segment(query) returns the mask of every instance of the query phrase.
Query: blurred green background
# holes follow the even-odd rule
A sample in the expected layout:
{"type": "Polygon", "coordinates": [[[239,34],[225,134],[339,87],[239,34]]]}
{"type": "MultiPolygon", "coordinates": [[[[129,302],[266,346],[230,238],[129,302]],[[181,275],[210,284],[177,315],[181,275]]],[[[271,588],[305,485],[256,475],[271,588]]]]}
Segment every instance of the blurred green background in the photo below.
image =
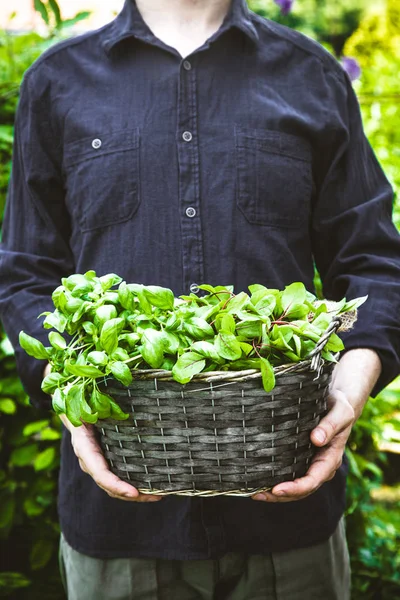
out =
{"type": "MultiPolygon", "coordinates": [[[[21,600],[56,600],[64,598],[58,573],[57,552],[59,531],[56,508],[60,429],[59,419],[53,413],[32,409],[16,375],[12,348],[0,328],[0,595],[21,600]]],[[[372,3],[366,0],[249,0],[250,7],[260,14],[301,31],[319,41],[340,60],[349,73],[361,104],[366,133],[395,190],[394,220],[400,226],[400,4],[397,0],[378,0],[372,3]]],[[[400,594],[400,378],[376,398],[370,401],[353,431],[347,452],[350,462],[347,517],[347,527],[353,574],[353,600],[395,600],[400,594]]],[[[74,25],[90,16],[82,0],[82,10],[72,19],[64,20],[56,0],[31,0],[43,21],[42,33],[14,31],[12,17],[6,30],[0,31],[0,220],[3,212],[11,163],[14,117],[21,79],[25,70],[46,48],[60,40],[74,34],[74,25]]]]}

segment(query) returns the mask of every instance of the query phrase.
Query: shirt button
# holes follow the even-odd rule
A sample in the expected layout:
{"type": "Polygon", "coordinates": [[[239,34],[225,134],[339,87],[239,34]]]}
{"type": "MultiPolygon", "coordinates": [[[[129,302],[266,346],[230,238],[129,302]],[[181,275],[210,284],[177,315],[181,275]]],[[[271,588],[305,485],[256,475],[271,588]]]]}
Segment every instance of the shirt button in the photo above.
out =
{"type": "Polygon", "coordinates": [[[97,138],[92,141],[92,146],[94,149],[98,149],[100,148],[102,144],[101,140],[97,138]]]}
{"type": "Polygon", "coordinates": [[[182,136],[184,141],[186,142],[190,142],[191,141],[193,137],[191,132],[187,131],[185,131],[182,136]]]}
{"type": "Polygon", "coordinates": [[[200,288],[199,287],[196,283],[192,283],[189,288],[191,293],[197,294],[198,293],[200,288]]]}
{"type": "Polygon", "coordinates": [[[192,207],[188,207],[185,212],[186,212],[186,214],[189,218],[193,218],[196,214],[196,210],[192,207]]]}
{"type": "Polygon", "coordinates": [[[183,65],[184,69],[188,71],[191,70],[192,66],[190,62],[187,60],[186,59],[183,63],[183,65]]]}

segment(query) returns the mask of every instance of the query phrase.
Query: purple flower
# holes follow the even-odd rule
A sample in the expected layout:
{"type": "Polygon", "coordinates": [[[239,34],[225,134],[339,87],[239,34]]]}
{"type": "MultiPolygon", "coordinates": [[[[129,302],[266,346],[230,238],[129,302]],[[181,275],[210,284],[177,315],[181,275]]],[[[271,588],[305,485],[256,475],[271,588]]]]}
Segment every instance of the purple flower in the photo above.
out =
{"type": "Polygon", "coordinates": [[[351,81],[353,81],[359,78],[361,74],[361,70],[360,66],[358,62],[355,58],[351,57],[342,57],[341,62],[342,66],[347,73],[351,81]]]}
{"type": "Polygon", "coordinates": [[[294,0],[274,0],[277,5],[281,8],[281,14],[285,16],[291,11],[294,0]]]}

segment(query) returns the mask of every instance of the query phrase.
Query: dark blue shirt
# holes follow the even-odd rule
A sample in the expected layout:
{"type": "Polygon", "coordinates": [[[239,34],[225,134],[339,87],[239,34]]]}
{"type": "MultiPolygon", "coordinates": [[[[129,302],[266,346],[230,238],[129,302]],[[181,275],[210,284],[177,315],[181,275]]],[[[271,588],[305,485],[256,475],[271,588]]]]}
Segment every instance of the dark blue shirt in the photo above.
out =
{"type": "MultiPolygon", "coordinates": [[[[357,101],[348,79],[338,62],[310,38],[252,14],[243,0],[235,0],[220,30],[186,59],[153,35],[131,0],[127,0],[122,11],[113,22],[100,29],[56,45],[39,58],[24,77],[16,122],[13,166],[5,217],[1,262],[0,308],[4,326],[15,348],[20,376],[33,404],[50,406],[50,398],[39,390],[44,365],[21,352],[16,339],[21,329],[48,342],[37,314],[52,308],[50,295],[62,276],[95,268],[99,275],[114,271],[128,281],[169,286],[176,295],[195,290],[198,283],[233,284],[237,292],[256,282],[277,289],[301,280],[312,291],[315,260],[328,299],[370,295],[353,330],[346,337],[347,348],[366,347],[376,349],[384,367],[374,394],[399,374],[400,334],[400,239],[391,219],[393,193],[364,135],[357,101]]],[[[80,467],[71,447],[69,432],[63,431],[58,513],[66,539],[76,550],[97,557],[139,556],[190,559],[217,557],[228,551],[255,553],[293,549],[322,542],[334,531],[345,504],[345,468],[307,500],[276,505],[229,497],[211,499],[170,497],[153,504],[125,503],[107,496],[80,467]]]]}

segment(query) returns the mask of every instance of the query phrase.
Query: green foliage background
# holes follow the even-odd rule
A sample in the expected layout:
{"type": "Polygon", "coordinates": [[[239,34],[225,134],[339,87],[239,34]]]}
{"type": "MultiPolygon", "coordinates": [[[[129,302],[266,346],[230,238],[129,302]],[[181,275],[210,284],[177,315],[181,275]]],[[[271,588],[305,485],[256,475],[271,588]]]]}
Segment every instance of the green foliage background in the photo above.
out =
{"type": "MultiPolygon", "coordinates": [[[[23,391],[16,374],[12,348],[0,328],[0,596],[31,600],[64,598],[58,573],[57,554],[59,530],[56,508],[60,429],[59,419],[50,412],[33,409],[23,391]]],[[[397,0],[379,0],[371,5],[367,0],[295,0],[291,13],[284,18],[272,0],[252,0],[248,3],[256,12],[300,30],[323,43],[338,59],[343,55],[356,57],[362,68],[362,77],[354,84],[361,103],[366,133],[395,190],[394,220],[400,227],[400,84],[397,76],[400,71],[400,7],[397,0]]],[[[370,401],[353,431],[348,448],[350,467],[347,518],[347,527],[353,574],[353,600],[392,600],[400,597],[400,477],[400,380],[397,380],[376,399],[370,401]]],[[[20,82],[25,70],[47,46],[70,34],[70,26],[89,15],[84,10],[68,21],[63,20],[55,0],[35,0],[35,6],[47,25],[48,33],[44,38],[35,33],[12,34],[12,19],[7,31],[0,31],[0,216],[3,212],[11,162],[14,117],[20,82]]]]}

